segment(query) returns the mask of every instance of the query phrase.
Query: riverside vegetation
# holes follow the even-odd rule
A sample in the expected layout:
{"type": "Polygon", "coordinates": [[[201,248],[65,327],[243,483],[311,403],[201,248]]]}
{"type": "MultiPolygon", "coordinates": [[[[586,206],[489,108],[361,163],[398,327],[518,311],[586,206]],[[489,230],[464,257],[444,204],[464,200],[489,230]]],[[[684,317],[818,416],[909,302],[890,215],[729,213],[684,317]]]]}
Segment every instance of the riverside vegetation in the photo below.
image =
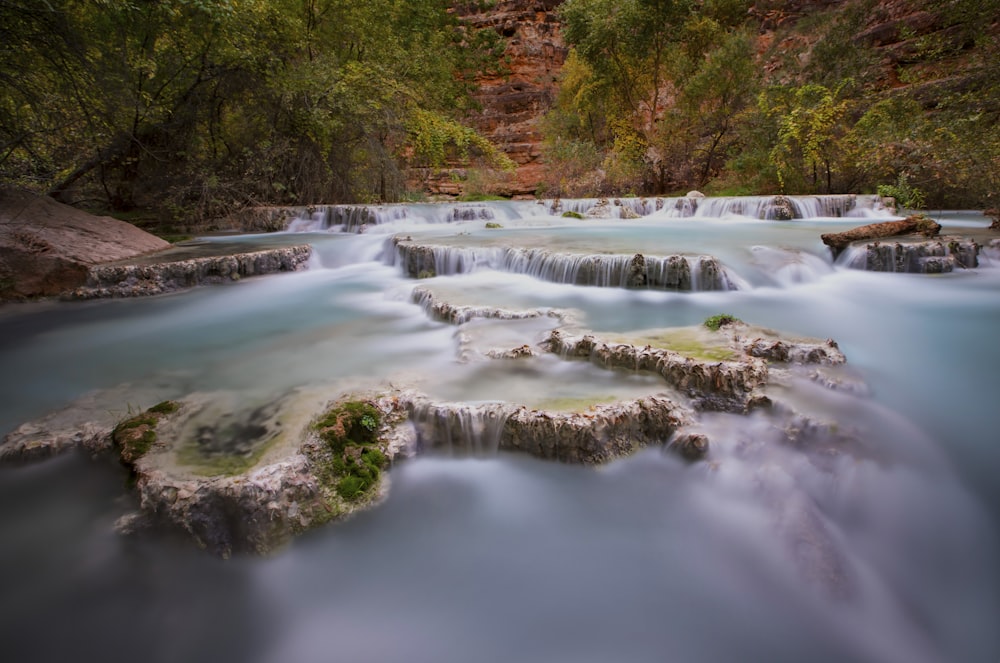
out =
{"type": "MultiPolygon", "coordinates": [[[[0,178],[78,205],[144,220],[166,232],[219,219],[244,206],[407,200],[424,195],[411,172],[458,165],[466,199],[501,193],[514,146],[491,144],[475,120],[477,77],[508,75],[509,35],[488,21],[462,21],[455,2],[378,0],[360,5],[342,0],[242,0],[235,2],[80,3],[56,0],[0,3],[0,70],[14,74],[0,76],[0,178]]],[[[903,206],[994,207],[1000,184],[1000,38],[995,27],[1000,0],[893,3],[877,0],[761,4],[744,0],[569,0],[539,10],[558,19],[566,61],[551,77],[551,109],[540,106],[536,134],[544,137],[537,191],[547,196],[669,193],[696,187],[710,194],[867,192],[891,195],[903,206]]]]}

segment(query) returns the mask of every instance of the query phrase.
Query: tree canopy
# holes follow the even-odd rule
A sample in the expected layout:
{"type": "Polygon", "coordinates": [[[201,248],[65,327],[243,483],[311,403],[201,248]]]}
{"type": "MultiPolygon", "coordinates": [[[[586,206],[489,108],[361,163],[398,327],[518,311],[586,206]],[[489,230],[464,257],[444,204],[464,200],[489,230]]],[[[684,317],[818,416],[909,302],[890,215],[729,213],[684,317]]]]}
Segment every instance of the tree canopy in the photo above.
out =
{"type": "Polygon", "coordinates": [[[119,210],[150,203],[174,208],[178,214],[213,215],[237,205],[263,201],[298,205],[322,201],[393,200],[404,194],[403,165],[442,160],[444,155],[481,156],[492,166],[508,167],[494,147],[460,122],[473,103],[469,94],[474,73],[497,66],[499,36],[491,30],[477,31],[458,22],[440,0],[0,0],[0,177],[77,202],[82,196],[119,210]]]}

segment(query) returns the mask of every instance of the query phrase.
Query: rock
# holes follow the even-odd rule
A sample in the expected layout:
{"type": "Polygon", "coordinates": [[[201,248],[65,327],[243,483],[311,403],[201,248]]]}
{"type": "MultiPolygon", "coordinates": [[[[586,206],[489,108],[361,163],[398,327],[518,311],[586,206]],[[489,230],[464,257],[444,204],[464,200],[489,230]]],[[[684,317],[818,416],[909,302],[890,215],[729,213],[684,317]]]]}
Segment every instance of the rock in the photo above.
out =
{"type": "Polygon", "coordinates": [[[849,261],[848,266],[857,269],[880,272],[939,274],[952,272],[956,268],[977,268],[979,263],[978,256],[981,248],[976,241],[951,238],[945,238],[938,241],[882,243],[877,242],[864,246],[863,250],[857,251],[849,261]]]}
{"type": "Polygon", "coordinates": [[[676,453],[686,460],[691,461],[695,461],[703,459],[708,454],[709,448],[709,439],[704,433],[685,432],[681,432],[674,435],[665,446],[665,448],[676,453]]]}
{"type": "Polygon", "coordinates": [[[688,191],[684,198],[695,199],[706,198],[705,194],[701,193],[701,192],[696,190],[688,191]]]}
{"type": "Polygon", "coordinates": [[[440,321],[460,325],[477,318],[512,320],[541,317],[547,314],[539,309],[534,309],[514,311],[498,307],[474,305],[456,305],[440,299],[429,289],[424,287],[418,287],[413,290],[411,295],[413,302],[422,306],[429,315],[440,321]]]}
{"type": "Polygon", "coordinates": [[[762,207],[761,214],[761,218],[769,220],[775,220],[784,221],[791,220],[798,218],[798,214],[792,201],[787,196],[774,196],[766,205],[762,207]]]}
{"type": "Polygon", "coordinates": [[[626,283],[628,287],[645,287],[648,282],[646,271],[646,261],[642,254],[637,253],[633,258],[630,265],[626,283]]]}
{"type": "Polygon", "coordinates": [[[364,472],[377,472],[362,489],[343,483],[369,449],[378,450],[379,465],[412,453],[415,436],[404,420],[396,400],[375,395],[342,397],[326,408],[326,418],[313,425],[318,400],[315,394],[292,393],[276,402],[268,402],[258,422],[251,409],[248,418],[237,409],[231,418],[239,425],[225,424],[218,433],[232,436],[222,449],[205,449],[192,434],[217,420],[216,409],[233,414],[233,398],[225,394],[193,395],[178,402],[178,409],[160,415],[152,429],[156,439],[144,450],[126,452],[129,446],[116,442],[122,458],[135,474],[141,512],[151,523],[185,531],[200,546],[224,557],[241,552],[266,553],[287,542],[293,535],[370,505],[384,495],[384,474],[362,463],[364,472]],[[336,421],[346,442],[334,447],[323,424],[337,412],[336,421]],[[363,448],[353,445],[357,428],[372,436],[363,448]],[[248,434],[257,436],[250,449],[237,448],[248,434]],[[370,422],[363,419],[366,412],[372,412],[370,422]]]}
{"type": "Polygon", "coordinates": [[[246,277],[304,269],[311,254],[311,245],[298,245],[223,256],[210,256],[170,262],[155,263],[102,265],[90,268],[85,285],[65,294],[64,299],[77,300],[155,295],[206,284],[234,281],[246,277]]]}
{"type": "Polygon", "coordinates": [[[586,211],[585,216],[589,218],[594,218],[609,219],[615,216],[611,202],[606,198],[602,198],[590,208],[586,211]]]}
{"type": "Polygon", "coordinates": [[[902,220],[877,223],[863,226],[839,233],[830,233],[821,235],[821,241],[832,249],[835,258],[853,242],[863,241],[887,237],[920,233],[928,237],[937,235],[942,226],[922,215],[914,215],[902,220]]]}
{"type": "Polygon", "coordinates": [[[555,329],[542,345],[545,350],[566,357],[574,357],[586,359],[597,365],[608,368],[623,368],[629,370],[647,370],[661,375],[668,384],[689,398],[696,409],[743,413],[747,410],[747,405],[754,391],[766,383],[768,373],[765,363],[757,358],[745,357],[729,361],[716,361],[696,359],[674,351],[649,346],[639,347],[626,343],[607,343],[591,335],[573,336],[555,329]]]}
{"type": "Polygon", "coordinates": [[[88,269],[101,263],[125,259],[169,248],[169,243],[129,224],[109,217],[98,217],[57,202],[8,185],[0,185],[0,300],[58,295],[83,285],[88,277],[88,269]]]}
{"type": "Polygon", "coordinates": [[[410,412],[412,420],[417,430],[420,449],[447,448],[464,452],[493,452],[497,450],[521,452],[545,459],[587,464],[602,463],[633,452],[639,448],[660,442],[670,437],[674,430],[690,421],[690,412],[666,398],[654,397],[594,406],[586,412],[551,412],[536,410],[523,405],[500,403],[473,405],[462,403],[434,403],[417,394],[400,398],[410,412]]]}

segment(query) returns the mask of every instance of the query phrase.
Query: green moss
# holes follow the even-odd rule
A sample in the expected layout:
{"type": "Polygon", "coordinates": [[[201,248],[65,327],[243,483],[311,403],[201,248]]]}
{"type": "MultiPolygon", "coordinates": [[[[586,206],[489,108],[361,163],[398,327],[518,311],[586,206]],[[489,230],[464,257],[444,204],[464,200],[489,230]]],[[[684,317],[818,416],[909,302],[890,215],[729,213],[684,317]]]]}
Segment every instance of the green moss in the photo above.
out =
{"type": "Polygon", "coordinates": [[[175,413],[180,407],[178,403],[173,401],[164,401],[153,406],[148,409],[148,413],[162,414],[166,415],[175,413]]]}
{"type": "Polygon", "coordinates": [[[386,455],[376,446],[381,425],[381,412],[369,401],[347,401],[337,405],[314,425],[328,448],[328,459],[319,473],[324,484],[334,486],[337,494],[344,500],[356,501],[366,496],[379,480],[381,471],[387,463],[386,455]]]}
{"type": "Polygon", "coordinates": [[[177,411],[180,407],[178,403],[171,401],[164,401],[152,407],[141,413],[128,418],[118,423],[112,431],[112,441],[119,448],[121,459],[130,465],[149,452],[157,440],[157,426],[162,418],[177,411]]]}
{"type": "Polygon", "coordinates": [[[502,224],[494,222],[488,222],[484,225],[486,229],[499,229],[503,228],[502,224]]]}
{"type": "Polygon", "coordinates": [[[717,337],[714,338],[694,328],[679,328],[658,333],[654,333],[615,337],[608,339],[637,346],[647,345],[652,348],[668,350],[694,359],[708,361],[727,361],[734,360],[738,354],[727,344],[721,344],[717,337]]]}
{"type": "Polygon", "coordinates": [[[437,275],[434,270],[421,270],[416,277],[419,279],[424,279],[433,278],[437,275]]]}
{"type": "Polygon", "coordinates": [[[739,319],[729,314],[718,314],[708,318],[703,322],[704,326],[713,331],[718,331],[723,326],[734,323],[741,322],[739,319]]]}
{"type": "Polygon", "coordinates": [[[248,454],[231,454],[207,455],[201,452],[196,443],[182,445],[176,452],[176,457],[178,464],[186,466],[195,474],[202,476],[233,476],[244,473],[256,465],[267,451],[272,447],[274,440],[270,442],[256,447],[248,454]]]}
{"type": "Polygon", "coordinates": [[[581,219],[585,218],[583,214],[573,211],[564,211],[561,216],[564,218],[581,219]]]}

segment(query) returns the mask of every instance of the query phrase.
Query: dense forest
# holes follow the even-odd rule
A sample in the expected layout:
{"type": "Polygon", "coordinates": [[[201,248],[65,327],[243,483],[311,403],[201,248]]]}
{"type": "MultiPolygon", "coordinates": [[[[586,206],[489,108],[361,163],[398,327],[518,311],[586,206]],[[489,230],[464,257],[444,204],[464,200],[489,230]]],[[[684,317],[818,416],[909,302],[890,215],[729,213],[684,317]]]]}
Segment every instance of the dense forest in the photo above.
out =
{"type": "MultiPolygon", "coordinates": [[[[245,205],[399,200],[423,195],[407,171],[450,164],[502,175],[516,165],[472,123],[476,78],[505,75],[505,35],[493,28],[463,21],[450,0],[0,0],[0,178],[78,205],[121,212],[150,207],[169,217],[206,220],[245,205]]],[[[556,9],[567,54],[549,110],[539,120],[545,173],[537,191],[541,195],[660,194],[698,188],[708,193],[885,192],[911,205],[986,206],[1000,187],[1000,0],[822,0],[799,2],[731,0],[568,0],[556,9]]]]}
{"type": "Polygon", "coordinates": [[[475,73],[499,65],[502,46],[497,32],[465,29],[439,0],[61,0],[0,0],[0,177],[53,195],[58,199],[122,211],[151,204],[175,213],[210,217],[244,204],[397,199],[406,192],[400,168],[405,163],[441,163],[447,156],[476,158],[489,167],[509,168],[509,161],[474,131],[459,122],[471,103],[469,93],[475,73]]]}
{"type": "Polygon", "coordinates": [[[866,0],[851,2],[747,2],[743,0],[567,0],[560,9],[569,51],[556,108],[547,116],[547,142],[558,188],[573,193],[591,190],[654,192],[699,188],[711,193],[820,193],[874,191],[879,187],[910,205],[983,205],[1000,186],[1000,43],[997,28],[1000,6],[996,0],[932,0],[895,3],[866,0]],[[779,17],[779,26],[769,25],[769,15],[779,17]]]}

